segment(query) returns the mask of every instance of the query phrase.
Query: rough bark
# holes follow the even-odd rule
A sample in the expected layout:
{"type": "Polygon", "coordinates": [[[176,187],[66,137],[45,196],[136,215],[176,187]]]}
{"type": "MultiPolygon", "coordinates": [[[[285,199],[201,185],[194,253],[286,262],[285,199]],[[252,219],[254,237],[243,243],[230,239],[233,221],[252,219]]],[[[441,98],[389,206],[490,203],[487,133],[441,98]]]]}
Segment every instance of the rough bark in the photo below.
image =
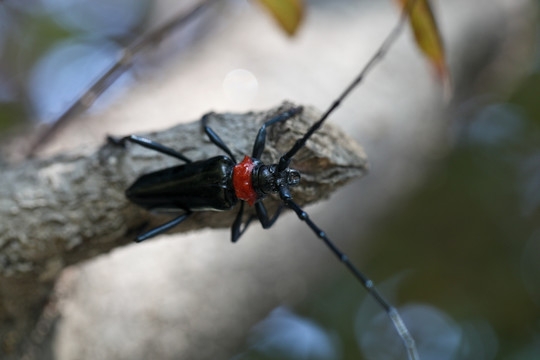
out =
{"type": "MultiPolygon", "coordinates": [[[[123,192],[137,176],[146,172],[178,164],[178,160],[132,144],[125,148],[107,143],[91,154],[68,153],[50,158],[30,160],[16,167],[3,169],[1,176],[0,203],[0,290],[2,302],[0,309],[0,332],[5,353],[12,352],[33,326],[60,271],[69,265],[83,261],[131,242],[141,229],[165,222],[168,217],[149,213],[128,202],[123,192]]],[[[366,172],[366,159],[361,147],[345,134],[334,127],[325,125],[295,158],[292,166],[302,173],[302,182],[294,191],[295,200],[301,204],[310,203],[329,196],[331,191],[366,172]]],[[[245,154],[250,154],[254,137],[261,124],[272,116],[289,108],[293,105],[287,103],[265,112],[241,114],[214,114],[208,123],[231,148],[239,159],[245,154]]],[[[222,153],[202,132],[200,122],[196,121],[156,133],[146,134],[147,137],[176,149],[192,159],[202,159],[222,153]]],[[[293,144],[319,116],[318,112],[308,106],[301,116],[269,128],[263,161],[276,162],[281,154],[293,144]]],[[[235,210],[224,212],[205,212],[196,214],[189,220],[172,231],[182,232],[209,227],[229,227],[237,214],[235,210]]]]}

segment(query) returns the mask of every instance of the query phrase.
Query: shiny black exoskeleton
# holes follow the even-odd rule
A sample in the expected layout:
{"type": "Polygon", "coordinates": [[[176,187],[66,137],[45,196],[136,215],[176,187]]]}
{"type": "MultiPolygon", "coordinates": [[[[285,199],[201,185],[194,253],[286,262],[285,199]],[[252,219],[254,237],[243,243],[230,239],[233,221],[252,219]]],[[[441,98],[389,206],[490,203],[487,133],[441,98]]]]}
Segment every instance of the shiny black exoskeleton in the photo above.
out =
{"type": "Polygon", "coordinates": [[[220,211],[233,209],[237,202],[232,180],[233,169],[235,164],[228,156],[217,156],[209,159],[168,168],[144,175],[137,179],[126,191],[127,198],[138,205],[149,210],[172,210],[199,211],[216,210],[220,211]]]}
{"type": "Polygon", "coordinates": [[[302,112],[302,107],[296,107],[277,115],[262,125],[256,138],[251,158],[247,156],[239,164],[230,150],[217,134],[207,124],[208,114],[203,117],[202,126],[209,139],[227,154],[200,161],[192,161],[177,151],[148,139],[133,135],[118,139],[109,139],[115,143],[121,145],[131,142],[182,160],[185,164],[156,171],[140,176],[126,191],[126,195],[129,200],[148,210],[167,211],[181,211],[182,215],[137,237],[138,242],[151,238],[180,224],[196,211],[222,211],[232,209],[240,199],[241,207],[231,229],[233,243],[238,240],[254,217],[250,217],[242,227],[242,220],[245,202],[255,206],[256,216],[264,228],[271,227],[281,213],[281,208],[270,218],[262,201],[267,195],[287,190],[301,181],[299,172],[286,166],[280,170],[278,164],[266,165],[259,160],[264,150],[267,127],[279,122],[285,121],[302,112]]]}

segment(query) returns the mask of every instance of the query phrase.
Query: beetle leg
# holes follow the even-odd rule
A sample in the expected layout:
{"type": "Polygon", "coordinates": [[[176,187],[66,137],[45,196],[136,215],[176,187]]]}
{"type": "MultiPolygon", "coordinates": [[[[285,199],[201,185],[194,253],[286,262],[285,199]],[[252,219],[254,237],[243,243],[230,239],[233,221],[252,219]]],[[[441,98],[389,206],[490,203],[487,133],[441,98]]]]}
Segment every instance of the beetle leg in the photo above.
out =
{"type": "Polygon", "coordinates": [[[231,240],[233,243],[237,242],[240,237],[247,229],[252,220],[255,218],[255,215],[251,215],[246,222],[243,228],[244,229],[241,229],[243,213],[244,209],[244,201],[242,201],[240,207],[240,209],[236,217],[231,229],[231,240]]]}
{"type": "Polygon", "coordinates": [[[137,242],[141,242],[150,238],[156,236],[169,230],[178,225],[188,218],[192,214],[191,210],[185,213],[172,220],[153,229],[145,233],[138,236],[135,241],[137,242]]]}
{"type": "Polygon", "coordinates": [[[218,147],[227,153],[232,160],[236,163],[237,162],[232,152],[229,148],[217,134],[207,125],[208,117],[214,113],[208,113],[203,116],[201,120],[202,126],[210,141],[218,147]]]}
{"type": "Polygon", "coordinates": [[[280,205],[276,211],[272,218],[269,218],[267,209],[266,208],[262,202],[263,201],[258,201],[260,202],[255,203],[255,208],[258,220],[259,220],[263,228],[266,229],[270,228],[275,222],[278,218],[284,206],[285,205],[281,204],[280,205]]]}
{"type": "Polygon", "coordinates": [[[252,158],[259,159],[263,152],[265,147],[266,133],[266,127],[267,127],[279,122],[285,121],[298,114],[304,110],[302,106],[290,109],[275,116],[269,120],[264,123],[259,130],[253,147],[252,158]]]}
{"type": "Polygon", "coordinates": [[[107,137],[108,142],[120,146],[124,146],[127,141],[140,145],[144,147],[179,159],[188,163],[191,163],[192,161],[177,151],[173,149],[156,142],[152,141],[152,140],[135,135],[129,135],[122,138],[117,138],[110,136],[107,137]]]}

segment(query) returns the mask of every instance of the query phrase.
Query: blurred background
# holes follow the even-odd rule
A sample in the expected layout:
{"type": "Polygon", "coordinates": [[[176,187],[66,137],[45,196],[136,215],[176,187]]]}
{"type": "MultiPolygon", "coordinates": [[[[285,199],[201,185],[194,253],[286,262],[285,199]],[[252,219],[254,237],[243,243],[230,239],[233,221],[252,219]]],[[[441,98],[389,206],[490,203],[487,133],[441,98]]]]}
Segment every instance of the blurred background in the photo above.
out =
{"type": "MultiPolygon", "coordinates": [[[[422,359],[540,359],[540,37],[537,1],[478,1],[432,2],[447,48],[455,95],[449,102],[426,61],[419,55],[408,29],[383,61],[331,120],[364,145],[372,168],[369,175],[308,210],[313,218],[399,309],[416,340],[422,359]]],[[[289,214],[268,231],[252,229],[234,246],[228,243],[229,230],[163,237],[147,244],[121,249],[80,266],[67,269],[61,279],[60,317],[53,329],[29,347],[28,358],[81,359],[406,359],[403,347],[384,314],[300,221],[289,214]]],[[[274,107],[284,99],[324,109],[352,79],[397,21],[399,11],[393,2],[306,0],[306,18],[297,36],[289,39],[258,4],[246,0],[219,1],[141,56],[88,111],[63,127],[40,156],[101,144],[106,133],[125,134],[166,127],[182,121],[192,121],[209,111],[248,111],[274,107]]],[[[0,126],[4,164],[14,157],[117,59],[119,50],[148,30],[191,7],[198,1],[102,0],[71,2],[62,0],[8,1],[0,1],[0,126]]]]}

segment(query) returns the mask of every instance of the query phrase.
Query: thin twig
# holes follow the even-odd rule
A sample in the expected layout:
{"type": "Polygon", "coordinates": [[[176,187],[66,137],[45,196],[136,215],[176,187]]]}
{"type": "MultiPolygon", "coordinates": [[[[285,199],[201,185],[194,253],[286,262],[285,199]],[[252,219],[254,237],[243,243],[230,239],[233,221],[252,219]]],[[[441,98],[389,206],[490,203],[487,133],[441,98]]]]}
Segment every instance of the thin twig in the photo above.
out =
{"type": "Polygon", "coordinates": [[[219,0],[204,0],[187,12],[176,16],[168,22],[133,42],[121,51],[117,61],[84,92],[56,121],[34,140],[28,152],[27,156],[31,156],[51,139],[58,130],[70,120],[92,106],[99,96],[107,89],[125,72],[134,64],[134,58],[144,50],[159,43],[164,38],[177,28],[183,26],[204,10],[206,7],[219,0]]]}

